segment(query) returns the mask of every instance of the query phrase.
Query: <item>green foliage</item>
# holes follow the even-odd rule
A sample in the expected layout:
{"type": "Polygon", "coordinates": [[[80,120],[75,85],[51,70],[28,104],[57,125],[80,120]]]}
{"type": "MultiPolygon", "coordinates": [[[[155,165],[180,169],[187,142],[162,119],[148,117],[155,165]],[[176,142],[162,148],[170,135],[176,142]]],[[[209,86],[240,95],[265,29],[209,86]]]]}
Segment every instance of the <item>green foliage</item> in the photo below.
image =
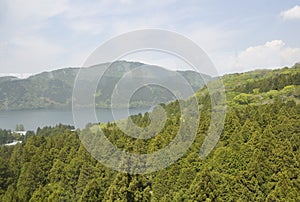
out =
{"type": "Polygon", "coordinates": [[[8,143],[13,142],[14,138],[15,140],[14,136],[11,131],[7,130],[4,130],[0,129],[0,145],[2,145],[8,143]]]}
{"type": "Polygon", "coordinates": [[[295,86],[293,85],[287,85],[289,86],[285,86],[282,91],[283,93],[289,96],[293,94],[295,91],[295,86]]]}
{"type": "MultiPolygon", "coordinates": [[[[61,125],[53,128],[47,127],[39,130],[39,135],[29,137],[24,144],[11,147],[1,147],[0,154],[0,195],[3,200],[16,201],[275,201],[297,201],[299,197],[299,160],[300,138],[299,134],[300,104],[277,102],[272,104],[254,106],[250,105],[236,106],[229,109],[223,134],[219,143],[211,155],[205,159],[200,159],[198,154],[209,119],[204,118],[206,113],[202,113],[201,123],[196,140],[186,155],[170,167],[148,175],[133,175],[117,173],[105,167],[93,159],[80,143],[76,133],[71,131],[70,127],[61,125]]],[[[176,118],[161,134],[145,142],[135,141],[121,134],[114,123],[103,126],[110,141],[119,145],[123,141],[122,147],[130,151],[153,151],[165,146],[172,136],[172,129],[176,124],[176,118]]],[[[142,125],[146,125],[149,116],[137,116],[133,120],[142,125]]],[[[165,106],[168,113],[174,116],[178,113],[173,104],[165,106]]]]}
{"type": "Polygon", "coordinates": [[[237,103],[242,105],[245,104],[249,104],[251,101],[251,95],[243,93],[240,94],[233,98],[233,101],[237,103]]]}
{"type": "MultiPolygon", "coordinates": [[[[39,128],[36,134],[25,138],[24,143],[12,147],[0,146],[0,201],[9,201],[300,201],[300,172],[299,168],[300,150],[300,106],[297,95],[298,84],[289,84],[279,89],[271,89],[260,91],[255,90],[258,86],[248,92],[229,91],[231,104],[228,108],[223,132],[217,145],[209,156],[204,159],[199,158],[199,152],[210,123],[210,101],[205,89],[198,90],[197,95],[201,105],[200,109],[201,117],[196,138],[186,154],[171,166],[156,172],[144,175],[132,175],[124,173],[118,173],[104,166],[93,158],[86,150],[71,126],[62,126],[39,128]]],[[[166,124],[162,131],[154,137],[146,140],[135,139],[128,136],[118,129],[116,123],[101,124],[101,126],[107,138],[116,146],[129,152],[138,153],[145,153],[154,152],[167,146],[177,133],[179,129],[180,117],[180,110],[178,102],[173,102],[166,105],[161,105],[166,111],[166,124]]],[[[242,83],[244,78],[251,83],[263,76],[275,78],[269,71],[256,71],[239,75],[224,76],[226,80],[235,78],[242,83]]],[[[147,127],[150,123],[150,113],[131,116],[134,123],[141,127],[147,127]]],[[[89,124],[82,132],[86,134],[95,134],[98,125],[89,124]]],[[[274,73],[288,75],[293,74],[291,69],[276,70],[274,73]]],[[[95,139],[83,138],[83,142],[94,146],[95,139]]],[[[126,166],[126,162],[117,162],[117,166],[126,166]]],[[[0,130],[5,138],[9,131],[0,130]]]]}

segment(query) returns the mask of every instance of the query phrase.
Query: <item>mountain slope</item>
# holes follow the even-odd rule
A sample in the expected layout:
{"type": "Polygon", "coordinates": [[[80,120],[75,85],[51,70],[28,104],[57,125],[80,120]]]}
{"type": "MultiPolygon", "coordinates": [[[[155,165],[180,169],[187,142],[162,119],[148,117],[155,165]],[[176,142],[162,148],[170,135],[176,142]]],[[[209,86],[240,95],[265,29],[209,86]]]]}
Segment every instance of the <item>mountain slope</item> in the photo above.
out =
{"type": "MultiPolygon", "coordinates": [[[[49,72],[45,72],[30,77],[26,79],[19,79],[12,77],[0,77],[0,110],[30,109],[47,108],[60,108],[71,107],[73,89],[76,76],[79,71],[79,68],[67,68],[49,72]]],[[[117,61],[111,65],[108,71],[105,72],[100,82],[101,88],[101,92],[98,87],[96,94],[96,107],[110,107],[110,98],[115,86],[121,77],[126,73],[144,64],[136,62],[117,61]]],[[[151,99],[166,102],[174,100],[174,96],[159,88],[150,87],[144,89],[139,92],[140,94],[135,96],[131,103],[131,107],[138,106],[149,106],[152,104],[146,101],[151,99]]],[[[91,76],[88,76],[81,81],[82,83],[81,87],[84,92],[85,88],[89,88],[90,78],[99,79],[97,75],[106,68],[106,64],[102,64],[80,70],[86,72],[91,76]]],[[[204,83],[201,75],[195,72],[177,72],[180,74],[190,83],[194,91],[201,87],[204,83]]],[[[166,71],[166,76],[173,74],[174,72],[170,71],[166,71]]],[[[203,75],[206,79],[211,77],[203,75]]],[[[164,79],[170,79],[168,76],[164,79]]],[[[163,74],[160,78],[164,78],[163,74]]]]}
{"type": "MultiPolygon", "coordinates": [[[[229,97],[225,123],[219,142],[210,154],[204,160],[198,156],[209,126],[210,118],[210,101],[206,97],[205,87],[197,91],[197,97],[203,106],[200,110],[200,122],[196,138],[186,154],[172,165],[156,172],[144,175],[132,175],[113,171],[94,159],[83,146],[82,141],[88,142],[97,154],[98,148],[93,146],[95,139],[84,139],[80,141],[77,132],[73,131],[71,127],[60,125],[54,128],[46,127],[37,131],[36,135],[27,136],[22,144],[11,147],[0,147],[0,201],[154,201],[296,201],[300,201],[300,171],[299,167],[300,151],[300,104],[296,102],[299,98],[295,92],[283,90],[289,86],[298,87],[292,83],[298,81],[292,80],[279,89],[278,97],[269,97],[267,103],[251,102],[235,102],[233,98],[229,97]]],[[[168,119],[162,131],[154,137],[146,140],[133,138],[123,133],[115,123],[102,124],[102,128],[107,138],[118,148],[134,154],[152,153],[168,146],[178,132],[181,115],[178,102],[173,102],[163,106],[168,119]]],[[[262,77],[256,77],[257,71],[225,76],[224,81],[227,95],[238,94],[252,92],[256,89],[265,87],[262,77]],[[247,92],[237,90],[248,82],[246,78],[261,81],[261,85],[257,85],[247,92]]],[[[275,78],[285,79],[281,75],[286,72],[293,78],[299,68],[292,68],[269,71],[264,79],[275,78]]],[[[141,127],[146,127],[149,123],[149,113],[132,116],[131,119],[141,127]]],[[[255,91],[255,95],[263,97],[265,93],[272,91],[274,84],[268,83],[270,87],[267,92],[255,91]]],[[[96,125],[89,124],[82,132],[91,134],[96,125]]],[[[126,162],[116,162],[117,166],[127,166],[126,162]]]]}
{"type": "MultiPolygon", "coordinates": [[[[290,68],[285,67],[280,69],[272,70],[256,70],[248,72],[231,74],[222,76],[222,80],[225,86],[226,94],[227,104],[231,106],[236,105],[258,105],[272,103],[278,100],[286,102],[293,99],[296,103],[300,103],[300,64],[296,64],[290,68]]],[[[202,88],[196,93],[200,99],[200,100],[204,100],[208,98],[208,93],[206,87],[202,88]]]]}

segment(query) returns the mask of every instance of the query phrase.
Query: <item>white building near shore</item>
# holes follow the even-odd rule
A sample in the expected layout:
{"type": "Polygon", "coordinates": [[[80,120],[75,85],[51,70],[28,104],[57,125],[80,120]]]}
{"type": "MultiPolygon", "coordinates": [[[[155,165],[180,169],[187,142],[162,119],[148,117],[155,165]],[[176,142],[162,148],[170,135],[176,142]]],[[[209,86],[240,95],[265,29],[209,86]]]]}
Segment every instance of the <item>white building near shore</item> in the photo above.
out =
{"type": "Polygon", "coordinates": [[[13,146],[17,144],[22,143],[22,141],[13,141],[15,142],[5,144],[5,146],[13,146]]]}
{"type": "Polygon", "coordinates": [[[28,131],[14,131],[11,133],[16,133],[20,135],[25,136],[27,132],[28,131]]]}

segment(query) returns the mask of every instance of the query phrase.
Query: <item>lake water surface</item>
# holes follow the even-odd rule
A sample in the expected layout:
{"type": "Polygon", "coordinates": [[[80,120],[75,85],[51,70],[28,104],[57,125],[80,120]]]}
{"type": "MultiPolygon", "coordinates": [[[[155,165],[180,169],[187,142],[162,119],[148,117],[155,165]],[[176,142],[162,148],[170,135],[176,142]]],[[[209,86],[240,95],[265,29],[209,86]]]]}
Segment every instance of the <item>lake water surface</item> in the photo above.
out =
{"type": "MultiPolygon", "coordinates": [[[[23,124],[26,130],[35,130],[39,127],[50,126],[54,126],[61,123],[68,125],[75,125],[73,119],[73,115],[72,110],[58,110],[40,109],[38,110],[30,110],[8,111],[4,111],[0,112],[0,128],[5,129],[9,129],[14,130],[17,124],[23,124]]],[[[105,123],[109,121],[113,121],[114,119],[110,109],[96,109],[96,113],[98,122],[105,123]]],[[[77,125],[79,128],[83,128],[86,124],[96,119],[92,118],[95,117],[93,113],[91,115],[90,111],[82,109],[76,113],[85,123],[81,123],[77,125]]],[[[129,109],[115,109],[114,111],[118,114],[117,118],[126,118],[128,114],[128,110],[129,109]]],[[[130,115],[141,113],[149,111],[149,109],[143,108],[135,108],[129,110],[130,115]]]]}

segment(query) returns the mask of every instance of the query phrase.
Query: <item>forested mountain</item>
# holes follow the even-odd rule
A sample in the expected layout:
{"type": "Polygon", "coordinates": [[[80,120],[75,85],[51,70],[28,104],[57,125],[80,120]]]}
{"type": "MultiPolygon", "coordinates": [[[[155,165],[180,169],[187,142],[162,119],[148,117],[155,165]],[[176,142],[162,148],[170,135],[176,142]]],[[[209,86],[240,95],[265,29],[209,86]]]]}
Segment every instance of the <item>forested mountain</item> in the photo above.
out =
{"type": "MultiPolygon", "coordinates": [[[[196,139],[186,154],[171,166],[156,172],[144,175],[132,175],[117,172],[107,168],[97,161],[86,151],[78,137],[78,133],[68,126],[47,127],[37,130],[36,135],[26,136],[23,143],[12,147],[1,146],[0,151],[0,201],[175,201],[300,201],[300,110],[299,81],[300,65],[276,70],[262,70],[224,76],[223,80],[226,90],[228,107],[224,128],[219,142],[212,152],[204,159],[199,158],[199,151],[209,126],[210,118],[210,101],[206,87],[201,88],[196,94],[201,106],[200,110],[201,116],[196,139]]],[[[101,126],[108,139],[118,147],[132,153],[150,153],[165,147],[179,130],[180,110],[179,105],[176,101],[163,106],[166,111],[167,119],[164,129],[156,136],[148,140],[134,139],[121,132],[114,123],[108,123],[101,126]]],[[[149,124],[149,114],[131,116],[132,120],[139,126],[144,127],[149,124]]],[[[83,132],[92,134],[94,125],[89,123],[83,132]]]]}
{"type": "MultiPolygon", "coordinates": [[[[0,77],[0,110],[30,109],[49,108],[62,108],[71,107],[72,99],[72,95],[74,84],[79,68],[67,68],[49,72],[45,72],[30,77],[26,79],[19,79],[15,77],[0,77]]],[[[95,94],[96,102],[96,107],[110,107],[110,97],[115,86],[123,75],[133,69],[146,64],[136,62],[119,61],[112,63],[112,64],[108,71],[104,73],[99,85],[102,85],[101,90],[100,91],[100,86],[95,94]]],[[[131,107],[151,106],[151,103],[145,102],[151,98],[154,100],[159,100],[165,103],[174,99],[173,95],[163,89],[151,87],[147,87],[138,92],[132,101],[131,107]]],[[[194,91],[200,88],[204,83],[203,79],[209,80],[211,78],[205,74],[201,75],[193,71],[181,71],[179,72],[191,85],[194,91]]],[[[105,70],[107,65],[106,63],[90,67],[82,70],[97,76],[95,79],[99,79],[97,75],[105,70]]],[[[165,79],[171,80],[175,72],[169,71],[165,71],[164,75],[158,75],[165,79]]],[[[90,82],[89,77],[83,80],[81,86],[84,91],[84,87],[90,88],[90,82]]]]}

